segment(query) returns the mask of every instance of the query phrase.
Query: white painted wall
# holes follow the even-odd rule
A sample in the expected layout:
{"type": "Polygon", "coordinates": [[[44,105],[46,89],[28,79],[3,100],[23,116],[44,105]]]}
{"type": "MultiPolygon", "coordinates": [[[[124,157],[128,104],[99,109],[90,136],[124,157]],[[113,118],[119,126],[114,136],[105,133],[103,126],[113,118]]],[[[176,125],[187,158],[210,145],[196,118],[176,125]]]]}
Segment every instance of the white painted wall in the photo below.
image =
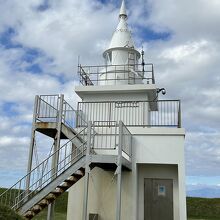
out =
{"type": "MultiPolygon", "coordinates": [[[[117,177],[113,174],[115,172],[105,171],[99,168],[94,168],[91,172],[90,177],[89,190],[88,213],[94,213],[99,215],[99,220],[115,220],[116,212],[116,181],[117,177]]],[[[70,188],[68,201],[67,216],[67,220],[78,220],[82,219],[83,202],[82,197],[83,199],[83,194],[84,180],[82,179],[72,187],[70,188]]],[[[132,172],[124,172],[122,176],[124,181],[122,193],[122,208],[124,211],[122,214],[122,219],[126,219],[130,220],[135,219],[131,216],[133,213],[133,209],[132,205],[133,197],[131,189],[132,189],[132,184],[131,180],[132,172]]]]}
{"type": "Polygon", "coordinates": [[[112,86],[108,85],[104,86],[77,86],[75,87],[75,91],[83,101],[91,101],[89,102],[96,101],[120,101],[118,100],[125,101],[139,101],[152,100],[155,98],[156,94],[156,85],[152,84],[141,84],[139,85],[118,85],[112,86]]]}
{"type": "MultiPolygon", "coordinates": [[[[172,178],[174,181],[174,212],[175,220],[186,220],[185,168],[184,157],[184,141],[185,133],[184,129],[174,128],[156,128],[130,127],[129,129],[133,135],[133,139],[132,172],[123,172],[122,179],[122,220],[143,220],[144,213],[143,208],[143,184],[144,178],[150,177],[161,178],[172,178]]],[[[116,178],[112,183],[113,172],[109,172],[96,168],[91,172],[92,180],[89,185],[89,212],[99,214],[101,220],[115,220],[116,192],[116,178]]],[[[122,85],[106,86],[76,87],[76,93],[82,98],[84,102],[111,101],[140,101],[153,100],[156,92],[156,85],[122,85]]],[[[68,213],[67,220],[81,220],[82,210],[83,186],[83,180],[72,187],[69,192],[68,213]]],[[[100,120],[100,113],[96,110],[92,113],[100,120]]],[[[106,151],[106,154],[111,154],[111,151],[106,151]]],[[[102,149],[101,152],[96,151],[102,154],[105,153],[102,149]]]]}
{"type": "MultiPolygon", "coordinates": [[[[184,129],[152,128],[133,128],[129,130],[134,134],[133,139],[133,159],[132,172],[123,172],[122,179],[122,220],[135,220],[133,219],[143,220],[144,213],[143,206],[143,184],[144,178],[168,178],[174,180],[174,220],[186,220],[185,180],[184,161],[184,129]]],[[[99,168],[96,168],[92,171],[89,188],[89,212],[99,214],[101,220],[115,220],[116,190],[116,177],[113,179],[114,173],[105,171],[99,168]]],[[[83,191],[83,180],[82,180],[72,187],[69,192],[68,213],[67,220],[81,220],[83,191]],[[80,198],[80,204],[77,202],[80,198]]]]}

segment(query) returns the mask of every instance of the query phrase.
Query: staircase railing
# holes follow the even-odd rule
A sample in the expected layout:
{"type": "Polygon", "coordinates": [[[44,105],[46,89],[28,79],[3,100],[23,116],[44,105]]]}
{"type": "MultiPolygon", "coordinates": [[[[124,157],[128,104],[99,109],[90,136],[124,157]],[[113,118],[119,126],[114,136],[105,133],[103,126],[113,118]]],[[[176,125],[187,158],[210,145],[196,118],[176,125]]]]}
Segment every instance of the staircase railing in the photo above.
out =
{"type": "Polygon", "coordinates": [[[130,131],[128,129],[126,125],[122,122],[122,134],[121,132],[122,138],[122,152],[124,152],[131,160],[132,156],[132,135],[130,131]]]}
{"type": "Polygon", "coordinates": [[[57,122],[58,118],[58,115],[60,104],[62,105],[62,123],[71,128],[76,128],[78,123],[78,121],[85,126],[87,126],[87,122],[83,119],[82,115],[79,114],[77,110],[75,110],[65,99],[64,101],[63,95],[39,95],[41,96],[37,96],[36,115],[36,122],[57,122]]]}
{"type": "Polygon", "coordinates": [[[55,152],[42,162],[29,173],[21,179],[9,189],[4,192],[0,195],[0,203],[1,203],[10,207],[13,209],[17,209],[21,207],[25,203],[32,198],[42,189],[53,181],[57,177],[85,155],[85,151],[87,143],[85,136],[87,135],[87,128],[88,127],[84,128],[78,133],[70,140],[61,147],[55,152]],[[58,163],[57,167],[54,173],[54,168],[51,168],[51,166],[52,160],[55,155],[58,155],[58,163]],[[73,142],[75,138],[80,138],[80,140],[85,140],[81,145],[74,149],[73,142]],[[30,180],[30,184],[28,189],[26,189],[26,182],[28,177],[30,180]]]}
{"type": "Polygon", "coordinates": [[[132,156],[132,135],[126,125],[122,122],[122,128],[120,131],[119,127],[119,123],[115,121],[95,121],[94,120],[92,128],[96,131],[93,141],[92,149],[96,150],[96,151],[100,150],[104,152],[103,150],[107,150],[109,153],[111,150],[116,151],[120,149],[118,149],[119,143],[119,136],[121,136],[122,143],[122,156],[125,157],[130,160],[132,156]]]}

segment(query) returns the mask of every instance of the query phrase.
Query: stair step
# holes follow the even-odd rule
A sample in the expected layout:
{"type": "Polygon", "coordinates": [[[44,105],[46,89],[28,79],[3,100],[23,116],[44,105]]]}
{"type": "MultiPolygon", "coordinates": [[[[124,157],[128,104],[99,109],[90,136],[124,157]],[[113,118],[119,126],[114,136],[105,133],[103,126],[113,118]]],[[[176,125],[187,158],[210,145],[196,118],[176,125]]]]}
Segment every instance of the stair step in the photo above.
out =
{"type": "Polygon", "coordinates": [[[49,193],[46,197],[47,200],[52,201],[50,200],[55,200],[56,199],[56,195],[52,194],[54,193],[49,193]]]}
{"type": "Polygon", "coordinates": [[[41,200],[38,204],[39,204],[39,205],[44,207],[49,205],[49,201],[46,199],[41,200]]]}
{"type": "Polygon", "coordinates": [[[29,219],[33,217],[35,214],[33,211],[30,210],[26,212],[24,216],[24,217],[29,219]]]}
{"type": "Polygon", "coordinates": [[[75,172],[75,173],[70,176],[72,176],[80,178],[84,176],[84,172],[80,171],[79,171],[75,172]]]}
{"type": "Polygon", "coordinates": [[[57,186],[57,188],[60,188],[64,190],[65,192],[70,186],[71,188],[72,184],[68,182],[63,182],[62,185],[57,186]]]}
{"type": "Polygon", "coordinates": [[[61,194],[65,191],[62,189],[57,187],[56,189],[51,192],[51,193],[56,194],[61,194]]]}
{"type": "Polygon", "coordinates": [[[63,193],[68,189],[80,179],[85,175],[85,170],[82,166],[81,168],[71,175],[70,177],[63,181],[61,185],[59,185],[52,191],[43,198],[45,199],[39,200],[41,201],[37,203],[23,215],[27,219],[31,219],[37,214],[40,212],[52,202],[63,193]]]}
{"type": "Polygon", "coordinates": [[[74,173],[84,176],[85,172],[85,169],[83,168],[81,168],[74,173]]]}
{"type": "Polygon", "coordinates": [[[64,181],[67,182],[68,182],[72,184],[78,181],[79,178],[75,177],[76,176],[72,176],[70,177],[64,181]]]}
{"type": "Polygon", "coordinates": [[[38,204],[36,205],[32,208],[32,210],[35,214],[36,213],[40,212],[43,208],[38,204]]]}

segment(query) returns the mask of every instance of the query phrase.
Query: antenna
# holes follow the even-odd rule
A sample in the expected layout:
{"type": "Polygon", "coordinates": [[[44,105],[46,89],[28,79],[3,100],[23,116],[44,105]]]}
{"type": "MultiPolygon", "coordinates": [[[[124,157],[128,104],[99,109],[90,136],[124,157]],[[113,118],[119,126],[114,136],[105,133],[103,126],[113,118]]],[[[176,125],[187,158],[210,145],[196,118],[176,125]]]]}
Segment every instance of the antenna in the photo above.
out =
{"type": "Polygon", "coordinates": [[[80,55],[78,55],[78,68],[80,64],[80,55]]]}
{"type": "Polygon", "coordinates": [[[145,67],[144,54],[143,45],[142,48],[141,54],[142,60],[142,67],[143,75],[144,77],[145,68],[143,67],[145,67]]]}

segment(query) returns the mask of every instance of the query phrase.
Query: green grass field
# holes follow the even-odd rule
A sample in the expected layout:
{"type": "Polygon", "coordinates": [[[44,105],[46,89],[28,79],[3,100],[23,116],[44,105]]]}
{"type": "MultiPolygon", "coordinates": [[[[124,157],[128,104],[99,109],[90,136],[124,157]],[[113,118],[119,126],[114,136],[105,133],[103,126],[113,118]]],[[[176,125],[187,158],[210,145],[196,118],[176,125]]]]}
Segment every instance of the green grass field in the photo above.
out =
{"type": "MultiPolygon", "coordinates": [[[[220,199],[214,199],[194,198],[187,198],[187,208],[188,220],[219,220],[220,218],[220,199]]],[[[68,193],[65,193],[64,195],[57,200],[56,206],[55,211],[56,209],[55,219],[60,220],[65,220],[66,218],[66,211],[67,207],[66,205],[68,197],[68,193]]],[[[35,217],[34,220],[45,220],[46,218],[47,211],[45,208],[44,212],[35,217]]]]}
{"type": "MultiPolygon", "coordinates": [[[[60,220],[66,220],[67,203],[68,197],[68,193],[66,192],[56,200],[55,211],[55,219],[60,220]]],[[[43,211],[33,218],[33,220],[45,220],[47,215],[47,210],[46,207],[43,211]]],[[[6,190],[4,188],[0,188],[0,194],[6,190]]],[[[1,208],[0,211],[0,220],[7,220],[1,217],[1,208]]],[[[16,219],[17,218],[12,218],[12,219],[16,219]]],[[[11,220],[9,219],[7,219],[8,220],[11,220]]]]}
{"type": "MultiPolygon", "coordinates": [[[[196,198],[192,198],[188,197],[187,200],[187,210],[188,220],[220,220],[220,198],[214,199],[196,198]]],[[[68,197],[68,193],[66,192],[56,200],[55,213],[55,220],[66,220],[67,203],[68,197]]],[[[45,220],[47,215],[47,209],[45,209],[35,217],[34,216],[33,220],[45,220]]],[[[0,195],[5,189],[0,188],[0,195]]],[[[0,220],[2,220],[1,217],[0,215],[0,220]]]]}
{"type": "MultiPolygon", "coordinates": [[[[68,197],[68,193],[67,192],[65,193],[61,196],[57,198],[55,208],[55,220],[66,220],[67,204],[68,197]]],[[[33,218],[33,220],[46,220],[47,213],[47,209],[44,209],[43,211],[33,218]]]]}
{"type": "Polygon", "coordinates": [[[220,199],[214,199],[196,198],[187,198],[187,212],[188,216],[192,219],[198,219],[219,220],[220,218],[220,199]]]}

